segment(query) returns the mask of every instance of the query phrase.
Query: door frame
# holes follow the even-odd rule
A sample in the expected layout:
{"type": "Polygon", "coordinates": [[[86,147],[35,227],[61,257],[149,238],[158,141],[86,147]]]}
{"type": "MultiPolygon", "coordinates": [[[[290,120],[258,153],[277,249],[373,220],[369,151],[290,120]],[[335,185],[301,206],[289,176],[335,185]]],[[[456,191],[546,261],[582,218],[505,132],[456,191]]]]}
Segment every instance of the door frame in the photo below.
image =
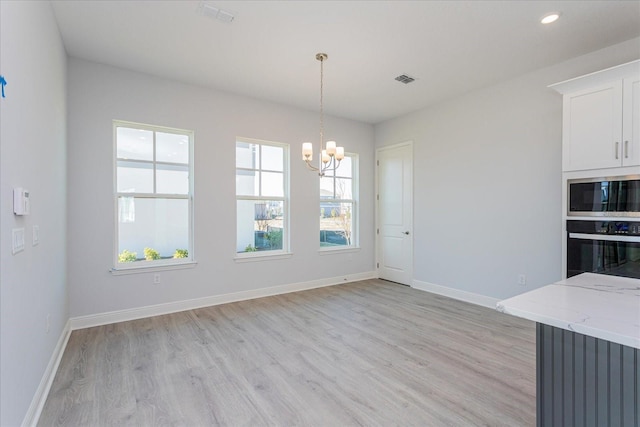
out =
{"type": "Polygon", "coordinates": [[[379,183],[379,157],[380,152],[392,150],[409,146],[411,155],[411,183],[412,187],[411,208],[411,223],[409,226],[413,236],[411,240],[412,247],[411,250],[411,257],[410,268],[411,282],[409,286],[413,287],[414,257],[415,242],[414,235],[415,237],[413,222],[414,224],[414,206],[415,184],[414,179],[415,175],[414,170],[414,145],[413,140],[406,140],[406,141],[390,145],[383,146],[376,148],[375,155],[375,194],[374,198],[375,204],[375,264],[376,277],[380,278],[379,270],[380,256],[380,236],[379,232],[380,228],[379,183]]]}

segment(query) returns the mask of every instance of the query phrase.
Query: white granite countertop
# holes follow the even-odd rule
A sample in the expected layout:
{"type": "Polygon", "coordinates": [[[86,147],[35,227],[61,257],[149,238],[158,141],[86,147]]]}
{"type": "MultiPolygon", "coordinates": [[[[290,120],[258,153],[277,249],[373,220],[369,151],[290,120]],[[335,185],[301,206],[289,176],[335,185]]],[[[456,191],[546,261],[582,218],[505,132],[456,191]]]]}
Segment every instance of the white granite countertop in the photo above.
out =
{"type": "Polygon", "coordinates": [[[589,273],[585,273],[502,301],[497,304],[497,310],[509,314],[541,323],[635,348],[640,350],[640,279],[629,278],[589,273]]]}

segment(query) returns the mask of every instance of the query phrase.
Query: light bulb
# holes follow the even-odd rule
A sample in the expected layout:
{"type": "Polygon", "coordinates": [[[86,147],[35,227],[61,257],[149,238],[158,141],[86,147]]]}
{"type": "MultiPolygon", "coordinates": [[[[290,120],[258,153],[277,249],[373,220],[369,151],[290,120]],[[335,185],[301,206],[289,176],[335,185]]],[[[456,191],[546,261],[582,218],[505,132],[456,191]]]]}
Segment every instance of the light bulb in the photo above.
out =
{"type": "Polygon", "coordinates": [[[313,150],[312,143],[310,142],[304,142],[302,146],[302,149],[303,161],[311,161],[313,157],[313,150]]]}
{"type": "Polygon", "coordinates": [[[326,144],[326,151],[329,156],[334,156],[336,153],[336,142],[334,141],[327,141],[326,144]]]}
{"type": "Polygon", "coordinates": [[[328,155],[326,150],[322,150],[322,156],[321,156],[323,164],[324,163],[328,163],[330,160],[330,156],[328,155]]]}

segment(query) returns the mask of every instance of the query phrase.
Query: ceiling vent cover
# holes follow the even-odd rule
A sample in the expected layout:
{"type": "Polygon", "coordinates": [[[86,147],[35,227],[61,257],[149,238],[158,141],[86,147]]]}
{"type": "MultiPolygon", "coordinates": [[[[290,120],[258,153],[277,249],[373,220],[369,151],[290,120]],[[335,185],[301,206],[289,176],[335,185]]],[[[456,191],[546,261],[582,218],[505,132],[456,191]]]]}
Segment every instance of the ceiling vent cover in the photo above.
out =
{"type": "Polygon", "coordinates": [[[412,82],[416,79],[405,74],[403,74],[398,76],[394,79],[402,83],[407,84],[412,82]]]}
{"type": "Polygon", "coordinates": [[[198,6],[197,13],[208,17],[214,19],[227,23],[231,23],[235,18],[235,14],[227,10],[221,9],[209,1],[201,1],[198,6]]]}

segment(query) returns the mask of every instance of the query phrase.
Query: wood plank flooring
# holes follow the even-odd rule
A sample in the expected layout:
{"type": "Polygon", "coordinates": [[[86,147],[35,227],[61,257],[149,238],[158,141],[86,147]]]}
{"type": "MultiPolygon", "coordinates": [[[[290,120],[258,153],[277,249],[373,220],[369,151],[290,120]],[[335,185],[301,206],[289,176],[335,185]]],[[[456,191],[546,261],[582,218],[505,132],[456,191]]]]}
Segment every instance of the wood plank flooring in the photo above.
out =
{"type": "Polygon", "coordinates": [[[113,425],[150,426],[162,425],[205,426],[535,426],[535,324],[484,308],[379,280],[370,280],[217,306],[75,331],[71,335],[38,425],[92,426],[113,425]]]}

